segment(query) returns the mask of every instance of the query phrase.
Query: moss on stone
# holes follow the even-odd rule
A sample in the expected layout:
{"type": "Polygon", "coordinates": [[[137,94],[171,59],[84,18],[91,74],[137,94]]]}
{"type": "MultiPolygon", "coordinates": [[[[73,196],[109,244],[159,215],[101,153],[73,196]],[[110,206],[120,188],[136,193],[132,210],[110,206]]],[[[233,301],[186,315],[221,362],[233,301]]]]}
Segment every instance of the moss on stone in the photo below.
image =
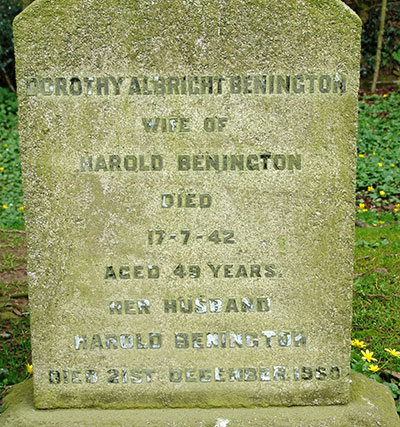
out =
{"type": "Polygon", "coordinates": [[[356,144],[356,104],[359,76],[360,22],[342,2],[326,0],[234,0],[230,1],[170,0],[37,0],[14,21],[19,102],[20,141],[28,238],[35,400],[38,407],[168,407],[279,406],[347,403],[349,396],[348,378],[351,295],[354,172],[356,144]],[[259,331],[270,330],[306,331],[307,346],[251,346],[179,349],[174,346],[174,332],[194,333],[259,331]],[[261,167],[257,170],[177,171],[177,155],[226,155],[299,154],[303,160],[297,170],[261,167]],[[272,308],[270,312],[202,314],[164,313],[164,298],[210,298],[271,296],[272,308]],[[129,95],[132,76],[156,80],[165,77],[224,76],[223,94],[185,95],[129,95]],[[170,382],[168,368],[216,370],[219,366],[230,369],[287,367],[289,379],[258,377],[260,381],[170,382]],[[95,335],[163,332],[163,349],[74,349],[74,338],[95,335]],[[82,157],[163,154],[166,166],[162,171],[82,170],[82,157]],[[207,265],[211,262],[230,265],[275,264],[278,276],[214,279],[207,265]],[[105,266],[160,264],[162,272],[159,280],[105,280],[105,266]],[[211,193],[214,205],[209,209],[165,209],[160,204],[162,193],[211,193]],[[179,115],[190,118],[192,131],[182,134],[145,132],[142,117],[173,117],[179,115]],[[97,89],[77,96],[70,89],[76,79],[107,78],[125,77],[122,93],[97,94],[97,89]],[[283,81],[275,91],[230,93],[230,77],[245,79],[255,75],[283,81]],[[110,315],[110,300],[148,298],[153,306],[150,316],[110,315]],[[157,380],[147,384],[108,382],[108,369],[157,369],[157,380]],[[161,246],[147,244],[147,231],[163,227],[169,236],[191,227],[192,235],[204,232],[204,239],[185,245],[169,239],[161,246]],[[83,376],[86,369],[98,369],[99,382],[72,383],[71,377],[54,384],[49,381],[49,371],[78,370],[83,376]],[[215,230],[235,230],[236,244],[211,244],[205,237],[215,230]],[[201,265],[201,279],[179,278],[172,271],[180,263],[201,265]],[[229,125],[223,132],[207,133],[203,127],[204,117],[227,117],[229,125]],[[315,88],[298,92],[289,89],[296,76],[316,78],[315,88]],[[27,94],[30,77],[44,84],[38,94],[27,94]],[[341,371],[340,378],[317,377],[321,368],[341,371]],[[312,381],[300,379],[301,368],[313,368],[312,381]],[[54,89],[56,79],[65,79],[65,96],[54,89]]]}
{"type": "Polygon", "coordinates": [[[359,374],[352,373],[351,399],[349,404],[344,406],[316,407],[230,409],[174,409],[120,410],[83,409],[39,410],[34,408],[32,397],[32,379],[13,387],[5,399],[8,408],[5,413],[0,415],[0,421],[4,427],[33,427],[42,426],[63,427],[138,426],[150,425],[155,426],[174,426],[178,427],[201,426],[207,426],[214,427],[226,425],[234,427],[250,426],[293,427],[371,427],[375,426],[390,427],[400,426],[400,422],[389,390],[384,386],[359,374]]]}

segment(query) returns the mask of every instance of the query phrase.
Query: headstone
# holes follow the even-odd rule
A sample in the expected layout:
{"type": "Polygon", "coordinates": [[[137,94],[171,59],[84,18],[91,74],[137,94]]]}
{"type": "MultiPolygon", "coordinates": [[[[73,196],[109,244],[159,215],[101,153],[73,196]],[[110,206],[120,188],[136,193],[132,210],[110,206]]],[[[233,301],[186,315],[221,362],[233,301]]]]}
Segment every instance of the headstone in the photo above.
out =
{"type": "Polygon", "coordinates": [[[22,164],[29,250],[29,271],[35,403],[38,408],[99,407],[107,408],[184,407],[236,407],[346,404],[349,399],[349,366],[352,284],[355,164],[360,28],[359,19],[339,0],[242,1],[172,0],[38,0],[17,18],[15,25],[22,164]]]}

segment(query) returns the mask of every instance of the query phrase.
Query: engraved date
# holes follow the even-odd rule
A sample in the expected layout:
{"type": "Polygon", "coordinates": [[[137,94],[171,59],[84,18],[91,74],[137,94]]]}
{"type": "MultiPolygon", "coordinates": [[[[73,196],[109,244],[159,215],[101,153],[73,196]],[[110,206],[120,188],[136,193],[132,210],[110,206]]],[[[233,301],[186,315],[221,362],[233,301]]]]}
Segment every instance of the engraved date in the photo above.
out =
{"type": "Polygon", "coordinates": [[[186,246],[190,241],[199,240],[205,240],[212,243],[217,244],[235,244],[234,231],[228,229],[224,230],[214,230],[210,233],[193,233],[192,231],[185,229],[179,231],[181,232],[174,233],[176,232],[170,233],[162,229],[150,229],[147,233],[147,238],[149,246],[156,245],[160,245],[166,242],[171,241],[177,241],[186,246]]]}

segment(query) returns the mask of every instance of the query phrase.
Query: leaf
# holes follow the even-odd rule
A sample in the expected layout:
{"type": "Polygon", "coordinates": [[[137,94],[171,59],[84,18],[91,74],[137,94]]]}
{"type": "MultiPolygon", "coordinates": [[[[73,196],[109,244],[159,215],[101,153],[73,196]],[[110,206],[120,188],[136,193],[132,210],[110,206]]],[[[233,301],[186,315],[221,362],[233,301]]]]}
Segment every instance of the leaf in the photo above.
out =
{"type": "Polygon", "coordinates": [[[395,59],[400,65],[400,49],[398,49],[398,50],[392,53],[392,58],[395,59]]]}
{"type": "Polygon", "coordinates": [[[370,379],[371,378],[380,383],[383,383],[383,380],[382,379],[378,374],[374,373],[370,375],[370,379]]]}
{"type": "Polygon", "coordinates": [[[390,383],[384,382],[384,386],[385,384],[389,389],[390,390],[393,397],[394,398],[398,398],[396,397],[400,396],[400,391],[399,387],[395,384],[394,383],[390,383]]]}

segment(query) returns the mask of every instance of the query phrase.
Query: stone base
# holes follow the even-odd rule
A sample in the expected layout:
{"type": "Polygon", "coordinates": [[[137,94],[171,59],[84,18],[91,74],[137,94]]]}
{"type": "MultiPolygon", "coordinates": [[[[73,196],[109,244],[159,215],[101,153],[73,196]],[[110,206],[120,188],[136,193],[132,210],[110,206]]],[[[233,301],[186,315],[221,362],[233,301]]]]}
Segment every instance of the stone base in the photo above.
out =
{"type": "Polygon", "coordinates": [[[393,427],[400,426],[400,422],[394,405],[394,401],[386,387],[359,374],[351,373],[352,383],[351,400],[349,404],[342,406],[246,408],[229,409],[225,408],[217,409],[157,409],[133,410],[75,409],[41,410],[35,409],[33,402],[32,380],[30,380],[13,387],[4,400],[8,406],[4,414],[0,415],[0,424],[4,426],[16,426],[21,427],[36,426],[57,426],[61,427],[72,426],[154,426],[209,426],[220,427],[243,426],[278,426],[297,427],[321,426],[362,427],[381,426],[393,427]]]}

